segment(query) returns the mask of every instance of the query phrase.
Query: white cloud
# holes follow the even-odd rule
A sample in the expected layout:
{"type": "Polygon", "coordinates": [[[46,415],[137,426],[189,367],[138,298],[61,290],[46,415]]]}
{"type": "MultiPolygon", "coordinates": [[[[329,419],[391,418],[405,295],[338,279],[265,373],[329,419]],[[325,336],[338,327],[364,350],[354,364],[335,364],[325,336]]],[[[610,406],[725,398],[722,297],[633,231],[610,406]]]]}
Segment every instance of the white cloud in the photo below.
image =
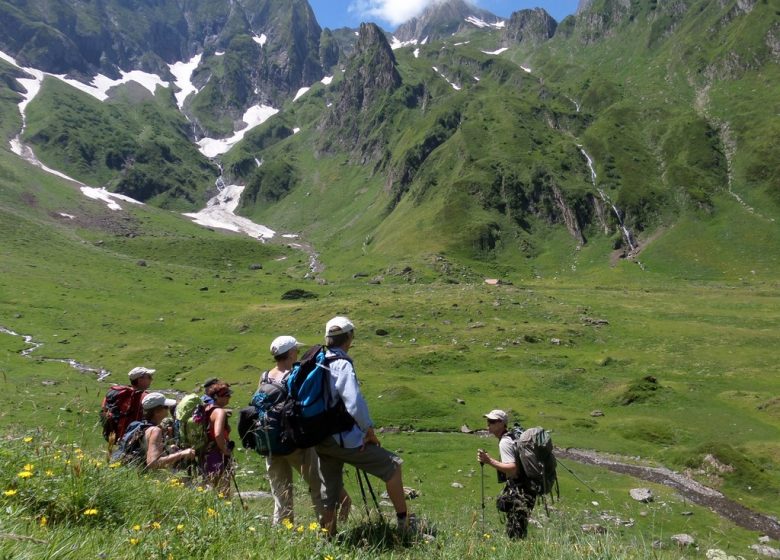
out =
{"type": "Polygon", "coordinates": [[[361,17],[377,18],[387,22],[393,25],[398,25],[407,21],[410,19],[419,15],[429,6],[436,3],[441,3],[447,0],[353,0],[349,7],[349,11],[355,13],[361,17]]]}

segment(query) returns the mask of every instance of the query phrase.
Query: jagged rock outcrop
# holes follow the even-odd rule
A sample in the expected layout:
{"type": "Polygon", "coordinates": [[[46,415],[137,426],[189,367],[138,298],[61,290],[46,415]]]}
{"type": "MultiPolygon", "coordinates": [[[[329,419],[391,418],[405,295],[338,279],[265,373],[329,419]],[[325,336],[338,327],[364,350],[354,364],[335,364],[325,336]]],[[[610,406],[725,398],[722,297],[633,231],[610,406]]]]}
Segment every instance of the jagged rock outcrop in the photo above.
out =
{"type": "Polygon", "coordinates": [[[349,61],[335,101],[318,128],[325,133],[320,147],[324,152],[336,147],[351,153],[354,160],[365,163],[379,159],[383,154],[386,138],[383,132],[386,122],[381,110],[382,103],[401,85],[401,78],[396,68],[396,60],[383,32],[375,24],[363,23],[360,28],[355,51],[349,61]]]}
{"type": "Polygon", "coordinates": [[[520,43],[532,45],[538,45],[550,39],[555,33],[558,24],[554,18],[542,8],[536,8],[534,9],[520,10],[512,14],[506,25],[503,35],[505,43],[507,42],[520,43]]]}
{"type": "Polygon", "coordinates": [[[462,0],[450,0],[445,2],[435,2],[420,15],[399,26],[393,34],[398,41],[422,40],[427,37],[429,41],[448,37],[462,29],[473,28],[475,24],[468,22],[467,18],[472,17],[481,22],[494,25],[502,20],[489,11],[477,7],[462,0]]]}

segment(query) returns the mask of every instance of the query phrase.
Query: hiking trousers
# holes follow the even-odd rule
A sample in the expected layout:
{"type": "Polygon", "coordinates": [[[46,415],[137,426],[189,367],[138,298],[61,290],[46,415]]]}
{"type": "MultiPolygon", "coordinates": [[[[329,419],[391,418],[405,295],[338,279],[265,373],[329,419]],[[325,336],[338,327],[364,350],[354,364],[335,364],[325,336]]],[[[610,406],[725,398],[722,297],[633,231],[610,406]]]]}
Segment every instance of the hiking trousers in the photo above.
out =
{"type": "Polygon", "coordinates": [[[512,506],[505,512],[506,516],[506,530],[507,536],[511,539],[522,539],[526,538],[528,529],[528,521],[535,504],[537,496],[536,494],[520,487],[508,484],[504,489],[502,493],[511,497],[511,502],[512,506]]]}
{"type": "Polygon", "coordinates": [[[317,455],[314,448],[297,449],[288,455],[279,455],[266,457],[266,466],[274,502],[273,525],[277,525],[285,519],[294,522],[293,495],[293,470],[300,474],[308,486],[312,502],[318,521],[321,519],[323,511],[320,495],[319,464],[317,455]]]}

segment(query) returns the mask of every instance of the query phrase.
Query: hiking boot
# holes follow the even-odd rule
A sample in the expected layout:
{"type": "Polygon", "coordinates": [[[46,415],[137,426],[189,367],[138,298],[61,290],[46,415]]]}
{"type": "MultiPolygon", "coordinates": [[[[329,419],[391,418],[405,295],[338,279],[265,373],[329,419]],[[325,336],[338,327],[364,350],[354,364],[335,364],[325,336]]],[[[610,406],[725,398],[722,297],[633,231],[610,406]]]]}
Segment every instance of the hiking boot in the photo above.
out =
{"type": "Polygon", "coordinates": [[[419,529],[417,518],[414,514],[409,514],[402,520],[398,520],[397,529],[399,533],[406,535],[413,535],[418,533],[419,529]]]}

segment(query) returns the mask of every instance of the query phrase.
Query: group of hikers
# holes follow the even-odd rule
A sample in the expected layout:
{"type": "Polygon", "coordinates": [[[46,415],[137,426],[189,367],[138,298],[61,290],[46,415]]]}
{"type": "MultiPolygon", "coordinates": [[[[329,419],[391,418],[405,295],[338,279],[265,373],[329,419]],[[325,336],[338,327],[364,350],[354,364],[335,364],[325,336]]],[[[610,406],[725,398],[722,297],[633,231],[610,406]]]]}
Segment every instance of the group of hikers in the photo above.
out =
{"type": "MultiPolygon", "coordinates": [[[[269,346],[275,365],[263,373],[249,408],[241,410],[239,427],[242,443],[266,456],[266,466],[274,502],[273,525],[294,521],[293,500],[293,471],[297,472],[308,486],[312,504],[321,526],[332,536],[337,532],[337,522],[347,520],[352,501],[344,486],[344,465],[351,465],[384,481],[400,532],[417,532],[417,519],[408,510],[402,476],[402,458],[381,446],[349,352],[355,337],[355,326],[347,317],[336,316],[325,325],[325,344],[311,349],[299,360],[300,343],[291,335],[276,337],[269,346]],[[282,429],[283,416],[292,424],[282,429]],[[320,407],[315,414],[305,412],[320,407]]],[[[131,460],[148,469],[173,468],[197,469],[210,486],[228,495],[234,466],[229,405],[232,394],[231,386],[213,377],[204,383],[205,395],[188,395],[177,402],[158,392],[149,392],[155,370],[138,366],[129,372],[130,386],[112,386],[103,402],[104,433],[111,449],[115,444],[114,460],[131,460]],[[189,447],[181,432],[196,431],[203,441],[189,447]]],[[[506,516],[506,531],[510,538],[523,538],[527,535],[528,519],[538,497],[550,490],[525,473],[529,470],[516,443],[523,438],[519,431],[509,429],[509,415],[498,409],[484,415],[489,433],[499,439],[499,460],[480,449],[476,461],[494,468],[505,485],[496,505],[506,516]]],[[[483,477],[483,518],[484,522],[484,481],[483,477]]]]}

